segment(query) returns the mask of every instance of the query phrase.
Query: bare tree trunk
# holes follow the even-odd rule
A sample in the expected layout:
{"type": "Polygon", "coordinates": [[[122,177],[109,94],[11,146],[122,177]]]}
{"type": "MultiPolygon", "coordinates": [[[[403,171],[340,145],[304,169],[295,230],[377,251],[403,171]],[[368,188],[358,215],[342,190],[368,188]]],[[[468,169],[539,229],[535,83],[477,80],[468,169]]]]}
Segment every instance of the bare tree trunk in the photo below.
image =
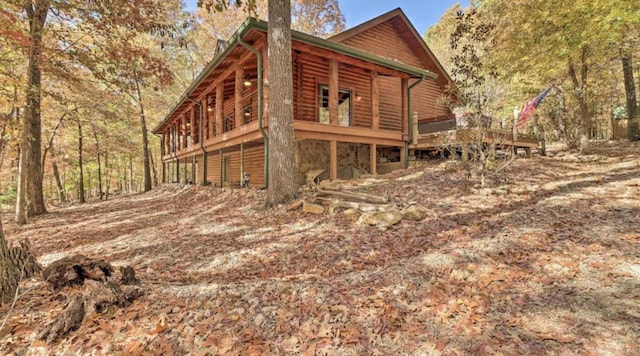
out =
{"type": "Polygon", "coordinates": [[[569,75],[574,86],[573,91],[579,104],[581,137],[579,141],[580,145],[580,152],[584,154],[588,145],[589,135],[591,127],[591,121],[590,112],[588,104],[588,92],[587,83],[589,67],[588,62],[590,50],[587,46],[583,46],[580,61],[580,78],[578,78],[574,64],[572,60],[569,60],[569,75]]]}
{"type": "Polygon", "coordinates": [[[133,160],[131,156],[129,158],[128,181],[127,182],[127,189],[129,194],[133,193],[133,160]]]}
{"type": "Polygon", "coordinates": [[[26,169],[26,165],[22,163],[26,156],[22,149],[19,149],[18,181],[17,184],[17,193],[16,204],[15,221],[17,225],[22,225],[26,224],[26,183],[26,174],[24,174],[23,170],[26,169]]]}
{"type": "Polygon", "coordinates": [[[158,186],[158,176],[152,152],[149,152],[150,163],[152,170],[153,186],[158,186]]]}
{"type": "Polygon", "coordinates": [[[54,178],[56,182],[56,186],[58,198],[58,202],[62,203],[66,201],[66,197],[64,191],[63,185],[61,180],[57,163],[55,157],[55,153],[53,145],[50,146],[51,158],[51,162],[54,178]]]}
{"type": "Polygon", "coordinates": [[[53,130],[45,147],[42,154],[42,161],[41,165],[44,173],[44,170],[46,159],[47,154],[51,148],[52,147],[55,136],[64,119],[67,114],[65,112],[60,118],[53,130]]]}
{"type": "Polygon", "coordinates": [[[9,252],[6,240],[4,236],[1,219],[0,216],[0,303],[9,303],[14,297],[19,283],[21,272],[9,255],[9,252]]]}
{"type": "Polygon", "coordinates": [[[298,189],[295,172],[295,143],[293,129],[293,89],[291,45],[291,4],[289,0],[269,0],[268,5],[268,18],[269,22],[268,35],[268,77],[270,98],[269,103],[269,136],[271,148],[269,154],[269,183],[266,202],[268,206],[273,206],[291,201],[296,197],[298,189]]]}
{"type": "Polygon", "coordinates": [[[638,110],[633,72],[633,61],[631,52],[625,53],[621,49],[621,57],[623,69],[626,98],[626,104],[628,116],[628,139],[632,141],[640,140],[640,114],[638,110]]]}
{"type": "Polygon", "coordinates": [[[111,183],[110,176],[110,171],[108,163],[108,151],[106,151],[104,155],[104,163],[105,173],[104,171],[105,179],[105,195],[104,199],[107,200],[109,196],[110,184],[111,183]]]}
{"type": "Polygon", "coordinates": [[[141,92],[138,80],[136,78],[135,82],[136,86],[137,98],[140,110],[140,120],[142,135],[143,143],[143,153],[144,157],[143,161],[144,175],[144,191],[146,192],[151,190],[151,178],[150,163],[148,145],[148,137],[144,107],[142,99],[141,92]]]}
{"type": "Polygon", "coordinates": [[[95,125],[92,121],[91,125],[92,125],[93,134],[95,141],[97,156],[97,174],[98,186],[98,190],[99,200],[103,200],[102,174],[101,167],[101,158],[99,141],[97,133],[95,126],[95,125]]]}
{"type": "Polygon", "coordinates": [[[41,114],[40,110],[41,98],[41,82],[40,61],[43,30],[49,8],[49,0],[26,1],[25,8],[29,24],[29,39],[27,73],[26,108],[22,126],[20,171],[23,188],[19,190],[19,200],[26,203],[27,216],[40,215],[46,213],[43,192],[43,180],[41,162],[41,114]]]}
{"type": "Polygon", "coordinates": [[[83,161],[82,150],[83,152],[82,143],[82,127],[80,119],[77,120],[78,134],[78,166],[79,170],[78,185],[78,193],[79,203],[85,203],[84,181],[83,170],[83,161]]]}

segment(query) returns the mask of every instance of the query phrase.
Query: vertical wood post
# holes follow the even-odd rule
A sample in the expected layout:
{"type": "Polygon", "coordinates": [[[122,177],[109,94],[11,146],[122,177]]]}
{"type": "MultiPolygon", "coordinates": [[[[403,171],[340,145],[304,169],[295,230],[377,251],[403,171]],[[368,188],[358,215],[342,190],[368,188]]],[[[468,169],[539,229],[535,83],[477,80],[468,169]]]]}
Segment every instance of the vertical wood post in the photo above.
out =
{"type": "Polygon", "coordinates": [[[378,73],[375,71],[370,71],[371,103],[372,127],[372,129],[377,130],[379,129],[380,120],[379,103],[379,88],[378,73]]]}
{"type": "Polygon", "coordinates": [[[209,118],[210,116],[208,110],[208,105],[207,96],[206,96],[202,99],[201,104],[201,106],[203,111],[202,116],[203,114],[203,127],[202,129],[203,135],[202,139],[205,140],[210,138],[211,137],[210,133],[211,133],[209,118]]]}
{"type": "Polygon", "coordinates": [[[243,126],[243,109],[242,107],[244,74],[244,70],[242,66],[238,66],[235,71],[235,88],[234,92],[235,108],[235,122],[234,129],[243,126]]]}
{"type": "Polygon", "coordinates": [[[187,123],[187,114],[186,114],[182,116],[182,130],[183,134],[182,138],[183,142],[182,143],[182,147],[183,149],[187,148],[187,142],[188,144],[187,137],[187,127],[186,129],[187,123]]]}
{"type": "Polygon", "coordinates": [[[268,51],[266,46],[262,48],[262,51],[263,81],[263,124],[266,125],[269,114],[268,112],[269,94],[269,87],[267,77],[268,79],[268,51]]]}
{"type": "Polygon", "coordinates": [[[330,59],[329,66],[329,96],[328,100],[329,112],[329,120],[331,125],[339,125],[338,110],[338,96],[339,92],[338,73],[338,63],[336,59],[330,59]]]}
{"type": "MultiPolygon", "coordinates": [[[[408,78],[401,78],[401,96],[402,116],[401,120],[402,124],[402,134],[404,135],[408,134],[408,122],[409,118],[408,115],[409,111],[408,104],[408,78]]],[[[401,155],[404,156],[404,153],[401,155]]]]}
{"type": "Polygon", "coordinates": [[[219,179],[220,183],[220,187],[223,187],[224,180],[224,168],[223,151],[221,148],[219,151],[220,170],[220,175],[219,179]]]}
{"type": "Polygon", "coordinates": [[[417,112],[413,112],[412,119],[412,135],[411,140],[412,144],[418,144],[419,129],[418,116],[418,112],[416,111],[417,112]]]}
{"type": "Polygon", "coordinates": [[[215,112],[216,134],[220,136],[223,132],[223,116],[224,94],[224,82],[220,81],[216,87],[216,95],[215,112]]]}
{"type": "Polygon", "coordinates": [[[330,142],[330,180],[334,180],[338,178],[338,172],[337,151],[337,141],[333,140],[331,141],[330,142]]]}
{"type": "Polygon", "coordinates": [[[196,133],[195,129],[196,123],[195,125],[196,119],[196,111],[195,106],[192,106],[192,108],[189,112],[190,124],[190,129],[191,145],[194,145],[196,141],[196,133]]]}
{"type": "Polygon", "coordinates": [[[241,186],[243,181],[244,175],[244,144],[242,143],[240,143],[240,178],[241,186]]]}
{"type": "Polygon", "coordinates": [[[403,169],[407,167],[407,158],[406,151],[405,149],[406,145],[400,147],[400,161],[402,169],[403,169]]]}
{"type": "Polygon", "coordinates": [[[378,174],[377,173],[377,144],[370,144],[370,173],[374,175],[378,174]]]}

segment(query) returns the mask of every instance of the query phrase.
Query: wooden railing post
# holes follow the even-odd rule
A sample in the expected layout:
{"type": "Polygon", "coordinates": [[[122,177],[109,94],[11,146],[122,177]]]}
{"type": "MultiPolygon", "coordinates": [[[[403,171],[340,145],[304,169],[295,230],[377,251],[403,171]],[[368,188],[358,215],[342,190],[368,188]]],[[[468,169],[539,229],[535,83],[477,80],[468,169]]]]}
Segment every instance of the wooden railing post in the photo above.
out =
{"type": "Polygon", "coordinates": [[[331,125],[339,125],[338,108],[338,97],[339,93],[338,72],[338,63],[336,59],[332,58],[329,63],[329,96],[328,100],[329,112],[329,121],[331,125]]]}
{"type": "Polygon", "coordinates": [[[379,129],[380,120],[379,103],[379,88],[378,73],[375,71],[370,71],[371,103],[372,127],[372,129],[377,130],[379,129]]]}
{"type": "Polygon", "coordinates": [[[220,81],[216,87],[216,96],[215,111],[216,133],[218,135],[222,135],[223,131],[224,133],[223,126],[223,116],[224,94],[224,82],[220,81]]]}
{"type": "Polygon", "coordinates": [[[237,129],[243,125],[243,111],[242,104],[244,84],[244,70],[242,66],[238,66],[235,71],[235,87],[234,91],[235,109],[235,120],[234,129],[237,129]]]}

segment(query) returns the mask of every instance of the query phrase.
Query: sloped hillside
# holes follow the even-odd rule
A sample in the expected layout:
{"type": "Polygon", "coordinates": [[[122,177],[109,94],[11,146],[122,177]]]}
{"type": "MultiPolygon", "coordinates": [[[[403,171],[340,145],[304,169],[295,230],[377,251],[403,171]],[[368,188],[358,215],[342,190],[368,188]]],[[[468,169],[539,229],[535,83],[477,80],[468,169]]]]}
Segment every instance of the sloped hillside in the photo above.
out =
{"type": "MultiPolygon", "coordinates": [[[[496,177],[489,188],[477,188],[460,165],[436,160],[420,164],[407,171],[350,182],[364,192],[393,195],[404,201],[415,201],[428,209],[423,221],[403,220],[385,231],[356,223],[342,213],[317,215],[282,209],[262,210],[263,191],[164,186],[149,193],[57,209],[20,229],[6,221],[8,239],[30,238],[40,262],[46,265],[62,257],[78,253],[107,260],[115,265],[133,265],[147,293],[130,306],[90,316],[77,331],[52,345],[34,340],[35,332],[61,311],[64,301],[42,281],[24,281],[20,296],[0,334],[2,353],[27,353],[168,354],[419,354],[533,354],[550,353],[618,355],[640,354],[640,145],[601,143],[585,156],[557,151],[550,156],[516,160],[496,177]]],[[[4,316],[10,307],[4,304],[0,310],[4,316]]]]}

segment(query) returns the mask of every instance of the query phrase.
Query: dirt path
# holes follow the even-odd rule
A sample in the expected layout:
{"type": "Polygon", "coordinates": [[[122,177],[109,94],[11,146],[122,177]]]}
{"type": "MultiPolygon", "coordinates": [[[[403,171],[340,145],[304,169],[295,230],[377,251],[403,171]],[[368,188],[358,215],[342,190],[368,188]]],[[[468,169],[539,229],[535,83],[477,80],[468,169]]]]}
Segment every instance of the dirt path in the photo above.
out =
{"type": "Polygon", "coordinates": [[[3,353],[22,350],[33,352],[82,352],[142,354],[315,354],[547,354],[640,355],[640,145],[601,145],[585,157],[559,152],[553,156],[519,160],[507,168],[500,183],[485,189],[476,188],[454,164],[433,161],[405,172],[360,181],[362,189],[377,192],[391,191],[403,199],[416,201],[429,208],[429,217],[422,222],[404,221],[387,231],[353,224],[341,214],[319,216],[281,210],[265,211],[259,207],[262,191],[165,186],[146,194],[58,209],[21,229],[7,222],[7,234],[12,240],[29,236],[42,264],[75,253],[104,258],[115,264],[132,264],[149,293],[127,308],[93,316],[60,344],[46,345],[31,339],[35,330],[60,310],[62,303],[42,282],[29,281],[4,330],[0,332],[3,353]]]}

